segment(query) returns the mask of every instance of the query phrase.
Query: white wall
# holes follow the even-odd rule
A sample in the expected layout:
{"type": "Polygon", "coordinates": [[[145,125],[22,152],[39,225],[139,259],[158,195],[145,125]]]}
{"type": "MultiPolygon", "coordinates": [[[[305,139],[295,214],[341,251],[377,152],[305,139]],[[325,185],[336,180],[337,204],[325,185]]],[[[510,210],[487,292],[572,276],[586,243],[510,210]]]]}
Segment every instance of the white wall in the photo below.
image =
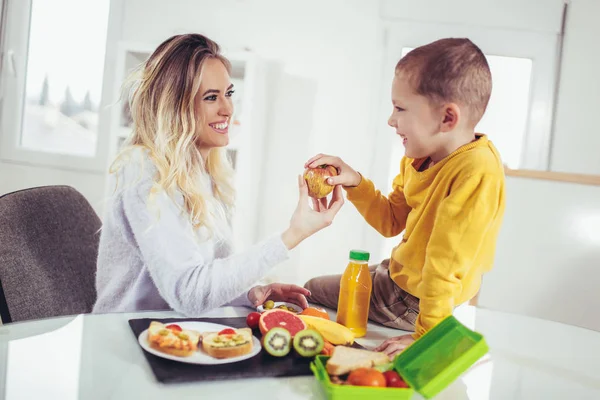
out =
{"type": "Polygon", "coordinates": [[[506,0],[498,1],[458,0],[451,2],[440,0],[432,0],[417,2],[410,0],[381,0],[381,17],[388,19],[399,19],[408,21],[446,23],[495,28],[523,30],[541,32],[557,32],[561,23],[561,12],[563,5],[563,0],[506,0]]]}
{"type": "Polygon", "coordinates": [[[105,178],[104,174],[100,173],[79,172],[75,171],[13,163],[0,162],[0,195],[22,189],[39,186],[54,185],[66,185],[71,186],[83,194],[99,215],[103,207],[105,178]]]}
{"type": "Polygon", "coordinates": [[[600,25],[598,21],[600,14],[600,0],[572,0],[569,5],[566,23],[566,31],[564,45],[564,55],[559,90],[555,132],[551,160],[551,169],[557,171],[590,174],[600,174],[600,132],[597,117],[600,106],[600,47],[598,43],[600,36],[600,25]]]}
{"type": "Polygon", "coordinates": [[[597,290],[600,272],[600,186],[512,177],[507,177],[507,202],[504,220],[499,237],[494,269],[484,277],[479,302],[480,306],[567,323],[600,331],[600,295],[597,290]]]}

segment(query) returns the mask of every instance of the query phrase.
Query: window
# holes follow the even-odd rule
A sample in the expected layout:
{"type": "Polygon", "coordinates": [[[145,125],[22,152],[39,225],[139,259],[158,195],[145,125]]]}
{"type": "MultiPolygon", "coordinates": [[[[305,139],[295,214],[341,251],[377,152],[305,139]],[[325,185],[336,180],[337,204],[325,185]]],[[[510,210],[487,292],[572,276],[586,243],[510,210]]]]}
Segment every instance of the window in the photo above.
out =
{"type": "Polygon", "coordinates": [[[498,149],[505,164],[512,168],[519,168],[522,164],[523,153],[529,115],[529,102],[531,85],[532,59],[486,55],[492,75],[493,87],[491,97],[486,111],[482,119],[476,127],[476,131],[488,134],[498,149]]]}
{"type": "Polygon", "coordinates": [[[101,96],[109,4],[108,0],[85,2],[74,0],[55,0],[51,2],[43,0],[33,0],[32,4],[27,62],[24,110],[19,144],[23,147],[34,150],[91,157],[95,155],[98,121],[98,107],[101,96]]]}
{"type": "MultiPolygon", "coordinates": [[[[2,159],[63,166],[90,166],[98,159],[99,137],[98,131],[100,104],[102,94],[110,0],[83,2],[76,0],[32,0],[28,1],[8,1],[8,21],[4,46],[8,68],[3,72],[2,135],[2,159]]],[[[105,164],[104,158],[97,166],[105,164]]]]}

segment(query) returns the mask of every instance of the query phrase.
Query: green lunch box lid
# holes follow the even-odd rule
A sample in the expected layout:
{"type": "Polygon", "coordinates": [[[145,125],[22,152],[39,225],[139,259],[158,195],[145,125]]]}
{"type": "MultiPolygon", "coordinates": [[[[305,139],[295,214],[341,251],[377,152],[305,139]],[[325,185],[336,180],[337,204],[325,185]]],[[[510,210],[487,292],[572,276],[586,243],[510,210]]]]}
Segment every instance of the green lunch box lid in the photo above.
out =
{"type": "Polygon", "coordinates": [[[490,350],[482,335],[469,329],[462,324],[452,315],[443,320],[408,347],[393,360],[394,368],[411,387],[426,398],[431,398],[443,390],[490,350]]]}

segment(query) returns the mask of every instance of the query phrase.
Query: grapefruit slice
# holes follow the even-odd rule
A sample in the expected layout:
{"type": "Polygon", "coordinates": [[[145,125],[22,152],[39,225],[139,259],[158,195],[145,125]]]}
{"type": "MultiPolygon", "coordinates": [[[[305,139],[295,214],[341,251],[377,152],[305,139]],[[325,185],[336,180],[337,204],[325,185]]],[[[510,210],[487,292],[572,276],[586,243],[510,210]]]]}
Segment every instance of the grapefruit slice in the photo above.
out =
{"type": "Polygon", "coordinates": [[[301,330],[307,329],[307,324],[293,313],[282,309],[274,309],[262,313],[259,322],[259,328],[262,334],[264,335],[271,329],[275,327],[280,327],[289,331],[291,336],[293,337],[301,330]]]}

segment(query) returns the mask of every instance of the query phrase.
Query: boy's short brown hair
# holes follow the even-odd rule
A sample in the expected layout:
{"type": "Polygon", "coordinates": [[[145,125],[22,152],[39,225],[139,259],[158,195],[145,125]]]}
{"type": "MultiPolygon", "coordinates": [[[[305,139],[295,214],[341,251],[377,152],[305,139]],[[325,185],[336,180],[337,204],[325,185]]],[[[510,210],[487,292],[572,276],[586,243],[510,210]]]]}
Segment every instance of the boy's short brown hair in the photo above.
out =
{"type": "Polygon", "coordinates": [[[400,72],[408,78],[411,85],[418,94],[426,97],[435,104],[446,102],[455,102],[468,108],[468,120],[474,126],[481,120],[490,98],[492,87],[492,81],[490,69],[484,54],[473,42],[465,38],[447,38],[438,40],[429,44],[416,48],[405,55],[396,65],[396,75],[400,72]]]}

